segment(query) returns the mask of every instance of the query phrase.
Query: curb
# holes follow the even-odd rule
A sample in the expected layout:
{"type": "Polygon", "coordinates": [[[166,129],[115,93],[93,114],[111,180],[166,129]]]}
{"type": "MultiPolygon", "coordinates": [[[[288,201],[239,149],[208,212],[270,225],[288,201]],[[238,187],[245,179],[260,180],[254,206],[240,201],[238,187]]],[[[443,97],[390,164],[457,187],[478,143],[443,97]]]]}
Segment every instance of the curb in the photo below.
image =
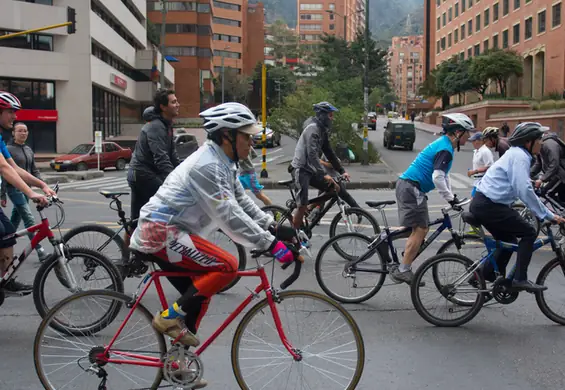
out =
{"type": "Polygon", "coordinates": [[[77,171],[65,172],[60,172],[51,171],[55,174],[44,174],[43,177],[44,181],[48,184],[54,184],[58,181],[61,183],[66,183],[70,181],[85,181],[93,179],[98,178],[104,177],[104,171],[83,171],[75,172],[77,171]]]}
{"type": "MultiPolygon", "coordinates": [[[[392,180],[384,181],[352,181],[347,183],[347,190],[358,189],[394,189],[396,184],[396,179],[392,180]]],[[[267,179],[262,179],[260,183],[266,189],[285,189],[289,187],[280,185],[277,180],[267,179]]]]}

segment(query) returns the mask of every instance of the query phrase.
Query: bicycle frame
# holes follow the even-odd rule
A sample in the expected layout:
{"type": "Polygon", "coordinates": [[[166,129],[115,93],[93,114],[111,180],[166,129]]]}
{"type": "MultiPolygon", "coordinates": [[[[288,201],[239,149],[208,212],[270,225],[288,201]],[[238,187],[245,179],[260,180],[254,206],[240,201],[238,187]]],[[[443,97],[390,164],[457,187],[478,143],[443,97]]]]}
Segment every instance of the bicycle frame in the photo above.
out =
{"type": "MultiPolygon", "coordinates": [[[[193,272],[174,272],[156,271],[146,275],[141,284],[145,284],[139,296],[135,295],[135,302],[114,336],[104,351],[97,357],[106,363],[138,365],[142,366],[157,367],[164,367],[160,357],[152,357],[140,355],[128,352],[112,351],[112,353],[121,357],[131,358],[136,360],[113,359],[108,357],[112,346],[120,334],[133,313],[152,283],[154,283],[159,297],[160,302],[164,310],[169,307],[164,294],[160,279],[162,277],[187,277],[197,274],[193,272]]],[[[254,298],[258,297],[260,292],[265,291],[274,321],[280,338],[285,347],[295,360],[299,361],[302,358],[300,354],[296,352],[288,340],[283,330],[279,314],[275,304],[277,297],[277,292],[271,286],[264,267],[261,264],[256,270],[242,271],[238,271],[236,276],[243,277],[259,277],[261,282],[250,294],[220,326],[195,352],[196,356],[202,354],[215,340],[251,302],[254,298]]],[[[174,339],[173,344],[178,341],[174,339]]]]}

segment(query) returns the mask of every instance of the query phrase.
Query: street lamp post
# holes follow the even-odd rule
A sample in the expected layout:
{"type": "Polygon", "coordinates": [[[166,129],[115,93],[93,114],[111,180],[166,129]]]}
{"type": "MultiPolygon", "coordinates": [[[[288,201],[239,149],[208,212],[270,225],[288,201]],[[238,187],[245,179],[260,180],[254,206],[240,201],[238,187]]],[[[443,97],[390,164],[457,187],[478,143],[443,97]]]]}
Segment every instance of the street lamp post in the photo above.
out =
{"type": "Polygon", "coordinates": [[[327,10],[325,11],[329,13],[340,17],[343,17],[344,23],[344,40],[347,41],[347,15],[342,15],[332,10],[327,10]]]}
{"type": "Polygon", "coordinates": [[[162,18],[160,44],[161,57],[160,76],[160,83],[162,89],[165,85],[165,77],[164,73],[165,63],[165,48],[166,26],[167,2],[167,0],[161,0],[161,8],[162,18]]]}
{"type": "Polygon", "coordinates": [[[221,58],[221,72],[222,82],[221,86],[222,94],[222,103],[226,102],[225,101],[225,72],[224,63],[225,51],[230,48],[229,44],[227,47],[226,45],[222,51],[221,58]]]}
{"type": "Polygon", "coordinates": [[[368,121],[369,99],[368,77],[369,67],[369,41],[370,37],[369,32],[369,0],[365,0],[365,50],[364,83],[364,117],[363,140],[363,154],[362,165],[368,165],[369,161],[368,150],[368,121]]]}

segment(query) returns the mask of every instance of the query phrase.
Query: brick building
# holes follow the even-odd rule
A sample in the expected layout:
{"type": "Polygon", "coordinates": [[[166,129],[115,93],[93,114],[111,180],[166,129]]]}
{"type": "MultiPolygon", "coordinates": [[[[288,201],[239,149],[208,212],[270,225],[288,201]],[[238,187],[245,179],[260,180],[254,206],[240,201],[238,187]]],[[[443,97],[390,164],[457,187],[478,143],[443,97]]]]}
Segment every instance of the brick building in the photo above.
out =
{"type": "Polygon", "coordinates": [[[297,0],[298,17],[297,24],[297,30],[302,44],[313,45],[320,43],[321,37],[324,33],[337,36],[348,41],[354,40],[358,31],[364,29],[365,21],[365,0],[297,0]]]}
{"type": "Polygon", "coordinates": [[[413,36],[393,37],[391,45],[388,52],[387,63],[390,84],[399,100],[401,107],[406,108],[408,102],[415,99],[418,94],[418,89],[423,80],[423,65],[422,61],[424,50],[424,37],[421,35],[413,36]]]}
{"type": "Polygon", "coordinates": [[[509,83],[509,95],[514,96],[528,96],[539,98],[552,92],[562,93],[565,88],[565,29],[563,25],[564,9],[562,0],[425,0],[424,37],[424,69],[425,75],[437,65],[455,55],[465,58],[476,56],[491,48],[513,49],[524,57],[524,76],[509,83]]]}
{"type": "MultiPolygon", "coordinates": [[[[251,75],[257,63],[264,61],[264,9],[262,3],[249,4],[248,0],[227,0],[169,1],[166,18],[165,53],[178,59],[173,65],[175,69],[175,84],[176,94],[181,104],[180,116],[184,118],[194,118],[204,108],[214,104],[214,77],[218,77],[221,72],[222,56],[224,60],[224,67],[234,69],[239,74],[251,75]]],[[[148,0],[147,18],[155,24],[159,32],[162,19],[161,4],[158,0],[148,0]]]]}

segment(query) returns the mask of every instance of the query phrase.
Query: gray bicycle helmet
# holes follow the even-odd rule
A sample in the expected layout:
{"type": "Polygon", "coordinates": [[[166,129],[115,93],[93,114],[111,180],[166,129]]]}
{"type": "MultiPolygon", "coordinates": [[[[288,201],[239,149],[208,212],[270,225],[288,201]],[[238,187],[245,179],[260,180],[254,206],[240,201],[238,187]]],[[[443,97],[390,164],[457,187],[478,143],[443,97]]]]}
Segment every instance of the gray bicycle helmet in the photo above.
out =
{"type": "Polygon", "coordinates": [[[549,128],[543,126],[539,123],[535,122],[527,122],[518,124],[511,135],[508,139],[511,146],[524,146],[527,142],[541,138],[542,138],[543,134],[549,130],[549,128]]]}
{"type": "Polygon", "coordinates": [[[329,103],[329,102],[324,101],[313,105],[314,110],[316,113],[321,112],[329,113],[330,112],[335,112],[339,111],[336,107],[329,103]]]}
{"type": "Polygon", "coordinates": [[[466,115],[461,113],[455,113],[451,114],[447,114],[443,115],[444,119],[442,125],[444,133],[450,133],[454,132],[458,130],[463,131],[470,131],[475,129],[474,124],[472,120],[466,115]]]}

